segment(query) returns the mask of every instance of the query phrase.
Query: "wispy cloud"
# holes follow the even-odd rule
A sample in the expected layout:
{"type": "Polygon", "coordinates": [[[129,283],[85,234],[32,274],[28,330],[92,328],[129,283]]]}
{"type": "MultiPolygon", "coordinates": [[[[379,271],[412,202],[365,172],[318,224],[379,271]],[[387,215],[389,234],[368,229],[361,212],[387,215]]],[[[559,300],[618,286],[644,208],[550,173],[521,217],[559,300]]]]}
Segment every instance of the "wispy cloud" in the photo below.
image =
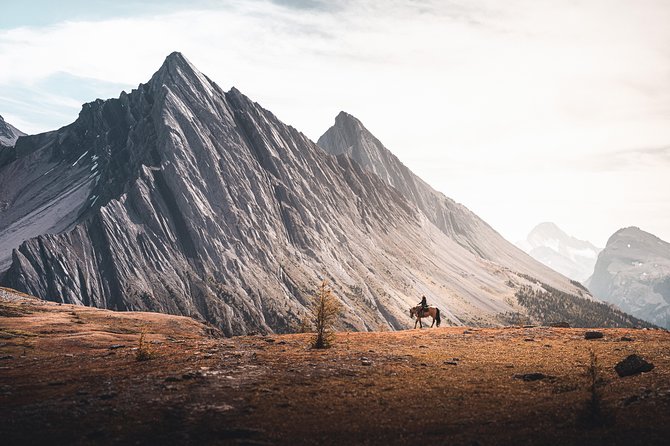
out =
{"type": "MultiPolygon", "coordinates": [[[[67,98],[82,102],[106,95],[117,96],[119,90],[147,80],[170,51],[181,50],[194,64],[224,88],[235,86],[316,140],[341,109],[354,114],[411,167],[437,187],[483,213],[512,240],[526,234],[514,234],[515,218],[546,220],[552,216],[538,214],[552,208],[537,206],[541,199],[549,203],[583,199],[584,185],[563,181],[561,190],[545,180],[554,172],[567,178],[576,171],[584,183],[621,181],[609,175],[633,163],[650,174],[630,179],[636,183],[624,192],[647,196],[660,179],[658,166],[666,162],[665,155],[638,152],[640,147],[667,147],[670,142],[670,26],[670,3],[662,0],[611,0],[539,2],[535,0],[456,0],[290,1],[202,1],[190,8],[176,1],[157,15],[118,13],[103,21],[80,18],[39,27],[25,27],[0,31],[0,112],[12,105],[12,113],[38,130],[46,130],[73,120],[67,98]],[[486,191],[491,189],[515,200],[520,208],[534,208],[517,217],[491,203],[486,191]],[[53,91],[58,86],[45,81],[58,75],[84,77],[82,94],[53,91]],[[35,111],[38,96],[54,95],[48,108],[60,122],[35,111]],[[22,109],[15,104],[23,101],[29,104],[22,109]]],[[[586,233],[571,232],[589,238],[600,230],[595,219],[586,233]]]]}

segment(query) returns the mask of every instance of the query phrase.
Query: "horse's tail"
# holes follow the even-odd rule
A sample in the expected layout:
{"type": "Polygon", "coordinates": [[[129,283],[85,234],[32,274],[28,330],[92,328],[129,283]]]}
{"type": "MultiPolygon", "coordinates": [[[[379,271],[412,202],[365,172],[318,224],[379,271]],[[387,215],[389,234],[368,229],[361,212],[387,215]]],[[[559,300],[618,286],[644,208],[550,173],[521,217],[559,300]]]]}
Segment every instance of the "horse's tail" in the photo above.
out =
{"type": "Polygon", "coordinates": [[[436,308],[436,326],[439,327],[441,323],[441,319],[440,312],[439,308],[436,308]]]}

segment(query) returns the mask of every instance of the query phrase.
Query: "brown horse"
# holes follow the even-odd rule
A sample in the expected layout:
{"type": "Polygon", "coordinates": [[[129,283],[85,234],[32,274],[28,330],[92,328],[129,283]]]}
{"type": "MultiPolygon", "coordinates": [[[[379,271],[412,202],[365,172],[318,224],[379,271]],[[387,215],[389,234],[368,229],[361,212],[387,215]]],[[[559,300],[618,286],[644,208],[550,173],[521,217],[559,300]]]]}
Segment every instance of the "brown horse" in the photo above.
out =
{"type": "Polygon", "coordinates": [[[414,327],[415,329],[418,322],[421,329],[423,326],[421,320],[424,317],[432,317],[433,321],[430,327],[432,328],[435,323],[438,328],[441,323],[441,319],[440,312],[439,308],[435,307],[428,307],[428,309],[422,311],[422,306],[417,306],[410,309],[410,317],[412,318],[416,317],[415,325],[414,327]]]}

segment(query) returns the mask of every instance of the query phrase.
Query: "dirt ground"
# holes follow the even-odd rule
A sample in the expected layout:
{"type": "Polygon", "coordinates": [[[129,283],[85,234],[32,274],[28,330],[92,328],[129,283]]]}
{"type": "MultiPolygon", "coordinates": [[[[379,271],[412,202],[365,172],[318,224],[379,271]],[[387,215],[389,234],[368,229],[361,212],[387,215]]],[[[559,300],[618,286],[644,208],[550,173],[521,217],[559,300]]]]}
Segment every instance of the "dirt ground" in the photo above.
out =
{"type": "Polygon", "coordinates": [[[263,444],[310,445],[316,444],[583,445],[670,444],[670,332],[659,330],[602,329],[603,339],[584,340],[584,330],[540,327],[485,329],[461,327],[370,333],[338,333],[333,347],[327,350],[309,349],[310,334],[220,338],[210,329],[188,318],[149,313],[123,313],[50,303],[0,290],[0,442],[4,445],[65,444],[69,445],[146,444],[174,445],[263,444]],[[612,366],[633,352],[656,365],[651,372],[619,379],[612,366]],[[599,414],[587,404],[593,395],[586,375],[592,350],[597,360],[599,414]],[[541,372],[545,378],[529,382],[514,376],[541,372]],[[137,361],[140,340],[150,360],[137,361]]]}

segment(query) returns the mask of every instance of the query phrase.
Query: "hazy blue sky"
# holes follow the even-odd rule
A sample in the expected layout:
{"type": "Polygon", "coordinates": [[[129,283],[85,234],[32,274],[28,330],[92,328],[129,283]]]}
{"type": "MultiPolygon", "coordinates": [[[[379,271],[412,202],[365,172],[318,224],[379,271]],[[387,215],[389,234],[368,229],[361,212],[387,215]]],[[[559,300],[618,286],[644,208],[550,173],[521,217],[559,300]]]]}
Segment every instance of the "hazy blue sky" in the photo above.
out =
{"type": "Polygon", "coordinates": [[[328,128],[341,109],[353,114],[412,169],[439,190],[470,207],[512,241],[522,238],[539,221],[553,221],[570,233],[600,245],[619,227],[636,225],[670,241],[670,26],[670,2],[662,0],[598,0],[346,1],[337,2],[301,1],[13,1],[0,1],[0,114],[25,132],[47,131],[74,121],[83,102],[115,96],[147,80],[172,50],[182,51],[193,64],[227,90],[233,85],[315,140],[328,128]]]}

